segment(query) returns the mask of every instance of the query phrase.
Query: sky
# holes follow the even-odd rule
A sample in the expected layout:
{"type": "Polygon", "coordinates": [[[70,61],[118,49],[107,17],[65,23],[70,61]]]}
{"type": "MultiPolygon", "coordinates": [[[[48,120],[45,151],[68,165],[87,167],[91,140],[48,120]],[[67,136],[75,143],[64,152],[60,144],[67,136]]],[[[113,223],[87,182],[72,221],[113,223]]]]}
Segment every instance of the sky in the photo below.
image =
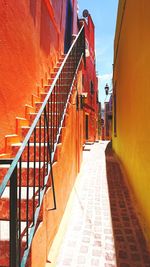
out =
{"type": "Polygon", "coordinates": [[[78,0],[79,12],[79,17],[81,17],[84,9],[88,10],[92,18],[95,25],[95,29],[96,57],[96,69],[98,74],[99,82],[99,87],[98,85],[99,93],[99,99],[102,103],[109,100],[109,96],[107,97],[106,97],[104,88],[107,82],[111,91],[112,87],[112,75],[113,53],[113,49],[115,32],[117,12],[118,4],[118,0],[78,0]]]}

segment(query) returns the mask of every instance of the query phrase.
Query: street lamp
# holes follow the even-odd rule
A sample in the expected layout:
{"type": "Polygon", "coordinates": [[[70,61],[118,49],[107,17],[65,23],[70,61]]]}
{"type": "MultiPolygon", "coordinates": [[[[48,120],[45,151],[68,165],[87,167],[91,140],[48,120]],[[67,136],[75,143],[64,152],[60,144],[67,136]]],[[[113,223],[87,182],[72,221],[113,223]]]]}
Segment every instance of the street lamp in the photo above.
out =
{"type": "Polygon", "coordinates": [[[106,86],[104,87],[106,95],[107,97],[107,95],[111,95],[113,91],[114,90],[109,90],[109,87],[107,83],[106,82],[106,86]]]}
{"type": "Polygon", "coordinates": [[[106,84],[106,85],[104,89],[105,89],[105,92],[107,96],[109,92],[109,87],[107,83],[106,84]]]}

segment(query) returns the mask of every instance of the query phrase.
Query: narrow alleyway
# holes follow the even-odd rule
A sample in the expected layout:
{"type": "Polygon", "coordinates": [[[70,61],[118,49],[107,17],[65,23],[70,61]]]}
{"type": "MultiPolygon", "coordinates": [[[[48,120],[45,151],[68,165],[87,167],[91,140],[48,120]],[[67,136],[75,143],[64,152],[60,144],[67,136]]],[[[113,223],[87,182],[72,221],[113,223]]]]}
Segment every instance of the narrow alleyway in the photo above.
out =
{"type": "Polygon", "coordinates": [[[52,247],[48,257],[49,263],[45,266],[68,267],[88,267],[92,266],[107,267],[150,267],[150,255],[147,249],[145,240],[143,235],[141,229],[128,188],[123,179],[120,167],[111,150],[107,149],[105,158],[105,150],[108,142],[104,141],[98,143],[90,144],[86,144],[83,157],[83,164],[75,185],[68,205],[66,211],[60,230],[52,247]]]}

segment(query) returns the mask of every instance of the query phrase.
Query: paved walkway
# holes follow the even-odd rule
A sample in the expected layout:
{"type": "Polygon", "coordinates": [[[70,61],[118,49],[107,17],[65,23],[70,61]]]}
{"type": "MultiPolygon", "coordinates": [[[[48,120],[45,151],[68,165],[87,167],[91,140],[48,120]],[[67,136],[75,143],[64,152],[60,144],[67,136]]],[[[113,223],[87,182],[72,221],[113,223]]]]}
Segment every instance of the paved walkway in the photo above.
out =
{"type": "Polygon", "coordinates": [[[67,207],[65,217],[68,219],[63,219],[63,221],[56,239],[58,239],[53,245],[49,255],[49,261],[52,263],[45,266],[66,267],[117,267],[150,267],[150,255],[147,249],[143,235],[129,195],[127,186],[124,182],[120,168],[110,150],[107,155],[107,161],[105,157],[105,149],[108,142],[100,141],[102,142],[86,145],[83,157],[83,161],[80,173],[78,176],[67,207]]]}

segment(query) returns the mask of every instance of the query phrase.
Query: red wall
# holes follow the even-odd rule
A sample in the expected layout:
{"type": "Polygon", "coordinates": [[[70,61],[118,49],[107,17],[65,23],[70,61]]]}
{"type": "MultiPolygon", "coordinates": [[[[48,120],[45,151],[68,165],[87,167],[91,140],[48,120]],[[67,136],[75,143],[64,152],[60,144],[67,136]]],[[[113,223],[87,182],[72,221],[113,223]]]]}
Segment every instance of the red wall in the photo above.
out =
{"type": "MultiPolygon", "coordinates": [[[[64,46],[65,16],[66,10],[66,0],[49,1],[49,0],[28,0],[15,1],[17,0],[6,1],[2,0],[0,3],[0,81],[0,116],[1,120],[0,123],[1,126],[0,131],[0,153],[3,153],[4,141],[4,136],[7,134],[11,134],[15,133],[15,120],[16,116],[24,117],[24,104],[31,104],[31,93],[37,93],[36,85],[41,83],[41,79],[45,77],[47,72],[49,74],[61,53],[63,52],[64,46]],[[50,2],[52,2],[52,7],[50,3],[50,2]]],[[[76,0],[74,0],[74,8],[76,5],[76,0]]]]}
{"type": "Polygon", "coordinates": [[[96,75],[95,62],[95,29],[91,16],[89,15],[86,20],[82,20],[85,26],[85,30],[86,56],[86,66],[84,71],[84,75],[83,92],[87,92],[88,94],[84,110],[85,110],[85,113],[89,115],[89,141],[93,141],[95,140],[97,135],[96,131],[97,127],[96,122],[97,118],[98,106],[97,100],[98,96],[98,84],[96,75]],[[91,91],[90,84],[91,80],[93,83],[93,87],[94,91],[92,94],[91,91]]]}

